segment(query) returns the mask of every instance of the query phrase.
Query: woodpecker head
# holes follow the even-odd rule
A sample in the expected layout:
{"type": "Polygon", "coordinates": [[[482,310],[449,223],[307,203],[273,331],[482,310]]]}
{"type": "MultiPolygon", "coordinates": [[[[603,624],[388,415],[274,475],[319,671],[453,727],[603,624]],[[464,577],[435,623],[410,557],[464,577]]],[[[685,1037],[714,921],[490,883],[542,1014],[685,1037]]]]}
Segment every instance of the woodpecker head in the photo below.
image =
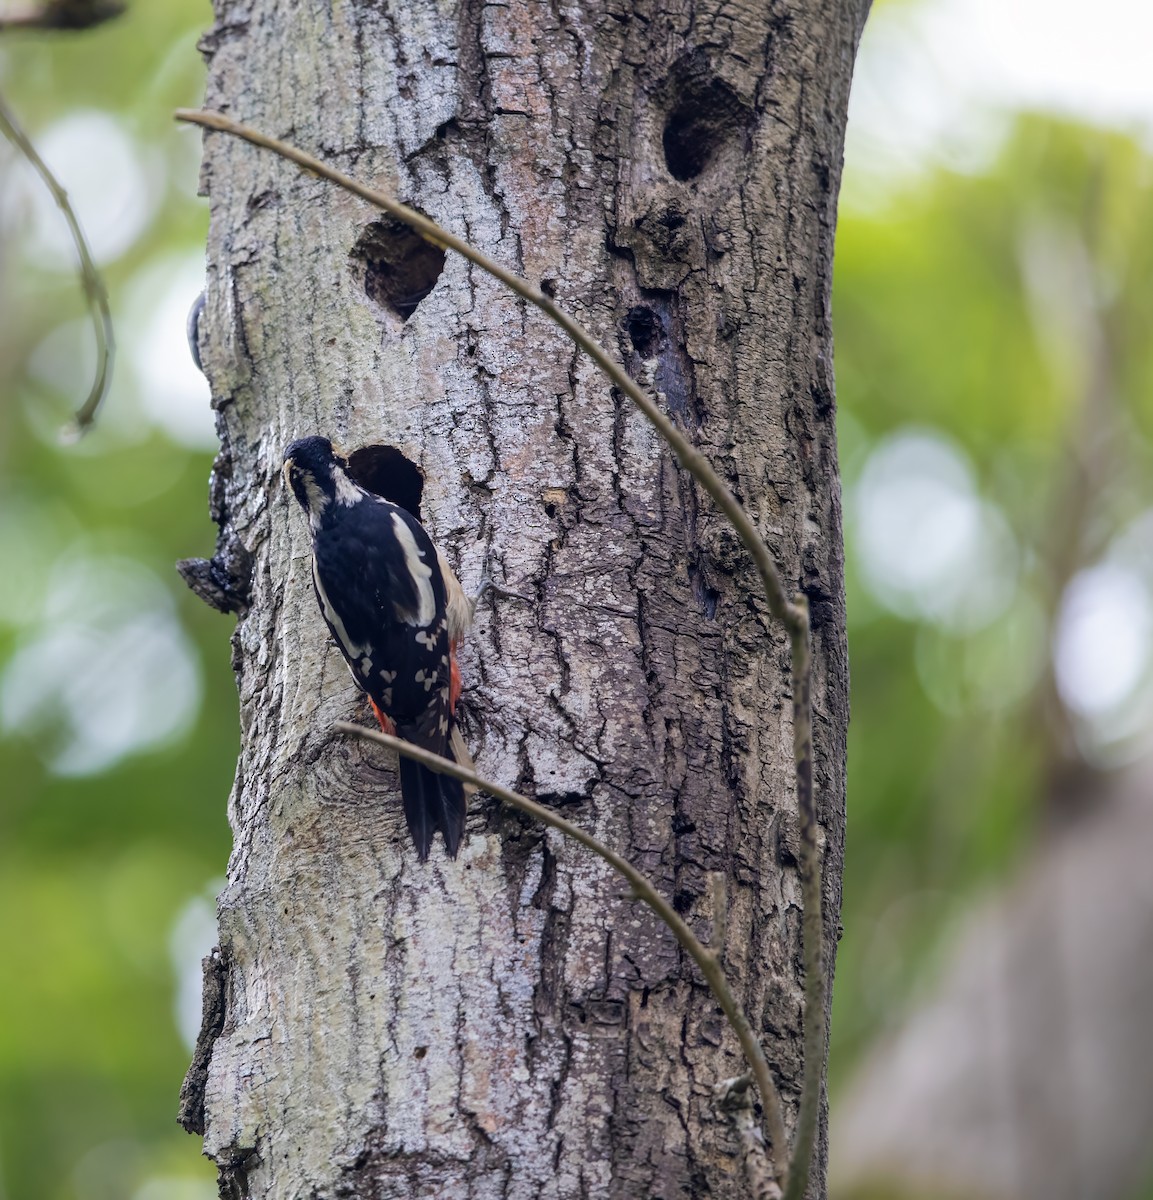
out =
{"type": "Polygon", "coordinates": [[[324,437],[315,436],[293,441],[284,452],[283,476],[299,503],[314,521],[318,519],[332,502],[350,504],[359,498],[359,490],[345,472],[345,460],[336,453],[330,441],[324,437]]]}

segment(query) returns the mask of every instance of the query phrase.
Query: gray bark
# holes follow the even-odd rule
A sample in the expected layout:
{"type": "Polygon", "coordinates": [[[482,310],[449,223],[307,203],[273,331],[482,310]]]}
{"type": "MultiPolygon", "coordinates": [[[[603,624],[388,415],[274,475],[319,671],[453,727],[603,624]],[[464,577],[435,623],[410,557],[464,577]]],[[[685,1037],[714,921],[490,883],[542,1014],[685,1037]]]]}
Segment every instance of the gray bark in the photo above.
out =
{"type": "MultiPolygon", "coordinates": [[[[472,591],[485,569],[528,598],[484,605],[463,659],[465,732],[481,773],[555,805],[647,871],[706,937],[713,875],[726,893],[725,965],[765,1041],[791,1115],[800,1083],[802,983],[787,638],[768,616],[747,556],[652,432],[557,331],[460,259],[426,256],[355,199],[239,142],[210,136],[202,175],[211,203],[208,295],[199,338],[223,439],[212,494],[222,536],[212,578],[243,612],[233,641],[244,739],[229,811],[236,841],[220,906],[220,953],[207,975],[216,996],[182,1104],[230,1194],[266,1197],[732,1197],[742,1192],[735,1137],[712,1107],[711,1086],[743,1067],[715,1003],[670,936],[597,859],[478,796],[459,859],[417,863],[397,803],[395,763],[381,750],[332,735],[336,719],[372,721],[326,633],[311,592],[306,528],[279,482],[280,453],[290,438],[322,432],[347,447],[393,445],[424,472],[422,519],[472,591]]],[[[840,893],[847,702],[839,503],[828,304],[835,209],[850,70],[867,2],[516,4],[216,0],[206,101],[392,192],[549,289],[656,391],[753,512],[791,587],[806,591],[814,612],[816,776],[825,844],[826,962],[833,960],[840,893]]],[[[823,1193],[824,1135],[811,1195],[823,1193]]]]}

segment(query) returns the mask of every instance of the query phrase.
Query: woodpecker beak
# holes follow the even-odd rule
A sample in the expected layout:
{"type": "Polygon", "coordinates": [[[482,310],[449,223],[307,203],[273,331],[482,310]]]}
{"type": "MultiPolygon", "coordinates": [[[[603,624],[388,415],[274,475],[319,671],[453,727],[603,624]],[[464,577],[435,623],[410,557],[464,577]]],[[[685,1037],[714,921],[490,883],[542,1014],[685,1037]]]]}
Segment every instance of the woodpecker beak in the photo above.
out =
{"type": "Polygon", "coordinates": [[[282,468],[282,475],[285,485],[291,489],[292,479],[292,471],[295,467],[295,461],[291,458],[284,461],[282,468]]]}

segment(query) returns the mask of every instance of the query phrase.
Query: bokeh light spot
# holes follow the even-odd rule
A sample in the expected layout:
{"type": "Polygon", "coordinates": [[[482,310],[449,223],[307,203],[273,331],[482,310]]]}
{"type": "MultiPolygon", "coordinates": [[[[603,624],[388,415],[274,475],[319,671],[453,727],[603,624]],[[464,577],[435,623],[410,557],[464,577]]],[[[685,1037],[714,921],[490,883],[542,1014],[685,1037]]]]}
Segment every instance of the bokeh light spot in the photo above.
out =
{"type": "Polygon", "coordinates": [[[202,959],[212,951],[219,938],[215,908],[215,897],[225,886],[225,879],[215,879],[199,894],[192,896],[180,910],[169,933],[169,955],[176,981],[174,1012],[177,1027],[188,1050],[193,1050],[199,1033],[202,1011],[202,959]]]}
{"type": "MultiPolygon", "coordinates": [[[[114,118],[95,109],[68,114],[35,138],[39,153],[67,193],[82,226],[94,258],[103,265],[118,259],[136,242],[151,221],[160,189],[140,156],[136,143],[114,118]]],[[[24,164],[19,171],[18,203],[29,211],[32,223],[25,250],[41,266],[65,272],[76,271],[76,252],[65,219],[38,177],[24,164]]]]}
{"type": "Polygon", "coordinates": [[[147,419],[174,441],[194,449],[217,449],[218,443],[208,384],[192,359],[186,336],[187,317],[194,301],[204,287],[205,273],[203,255],[198,254],[159,262],[136,275],[131,286],[126,321],[121,322],[125,354],[136,376],[141,410],[147,419]]]}
{"type": "Polygon", "coordinates": [[[1121,565],[1105,563],[1078,573],[1066,588],[1058,618],[1053,654],[1057,684],[1063,701],[1073,711],[1088,719],[1106,716],[1127,701],[1141,681],[1149,665],[1153,627],[1153,611],[1148,590],[1139,576],[1121,565]]]}
{"type": "Polygon", "coordinates": [[[146,568],[129,559],[72,558],[53,574],[42,623],[28,632],[0,677],[0,728],[32,737],[49,767],[60,775],[84,775],[106,770],[125,757],[170,743],[190,728],[199,707],[201,688],[199,664],[194,650],[177,621],[168,592],[146,568]]]}
{"type": "Polygon", "coordinates": [[[970,467],[962,452],[939,433],[925,430],[902,430],[881,442],[872,452],[861,473],[851,510],[855,517],[856,547],[863,582],[878,601],[902,617],[928,620],[959,633],[984,628],[1008,607],[1015,593],[1018,564],[1016,543],[1000,510],[978,496],[970,467]]]}

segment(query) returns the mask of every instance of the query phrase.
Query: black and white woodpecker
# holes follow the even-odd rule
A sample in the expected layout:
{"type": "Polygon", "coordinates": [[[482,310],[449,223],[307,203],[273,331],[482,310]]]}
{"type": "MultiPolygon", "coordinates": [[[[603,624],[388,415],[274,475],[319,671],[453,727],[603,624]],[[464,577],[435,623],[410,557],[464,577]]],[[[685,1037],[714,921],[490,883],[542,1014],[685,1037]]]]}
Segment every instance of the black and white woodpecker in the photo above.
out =
{"type": "MultiPolygon", "coordinates": [[[[347,464],[326,438],[315,436],[293,441],[284,452],[283,475],[308,518],[313,550],[313,580],[320,611],[358,686],[366,693],[384,731],[471,768],[472,763],[456,725],[455,712],[461,686],[455,651],[471,623],[473,607],[448,565],[419,522],[405,510],[360,487],[347,473],[347,464]]],[[[400,756],[400,778],[407,825],[421,860],[427,859],[436,828],[441,831],[448,854],[455,858],[464,832],[467,793],[461,782],[400,756]]]]}

